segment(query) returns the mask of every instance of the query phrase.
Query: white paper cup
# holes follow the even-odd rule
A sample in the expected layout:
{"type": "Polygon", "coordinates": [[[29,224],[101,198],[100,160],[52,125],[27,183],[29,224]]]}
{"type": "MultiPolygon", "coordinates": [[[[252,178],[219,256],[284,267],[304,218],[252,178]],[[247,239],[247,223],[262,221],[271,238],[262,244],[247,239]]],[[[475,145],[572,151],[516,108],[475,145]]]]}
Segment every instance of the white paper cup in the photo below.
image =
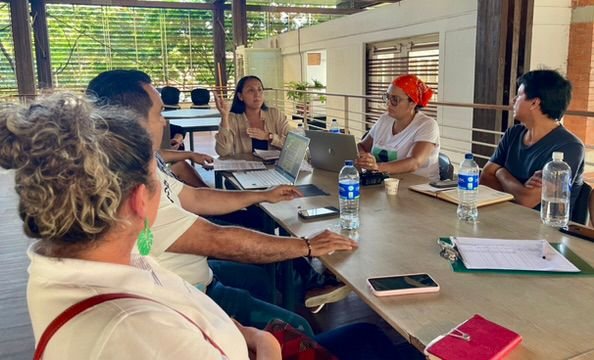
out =
{"type": "Polygon", "coordinates": [[[387,178],[385,179],[384,180],[385,190],[387,195],[396,195],[398,191],[399,182],[400,180],[396,178],[387,178]]]}

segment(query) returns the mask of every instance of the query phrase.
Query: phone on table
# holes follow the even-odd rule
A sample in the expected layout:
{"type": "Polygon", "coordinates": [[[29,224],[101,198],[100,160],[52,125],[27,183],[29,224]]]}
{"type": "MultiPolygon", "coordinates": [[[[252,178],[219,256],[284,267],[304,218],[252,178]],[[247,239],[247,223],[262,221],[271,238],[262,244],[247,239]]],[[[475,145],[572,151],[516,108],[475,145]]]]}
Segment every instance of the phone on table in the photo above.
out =
{"type": "Polygon", "coordinates": [[[326,206],[328,207],[323,207],[319,208],[299,210],[298,213],[299,217],[305,220],[309,220],[329,218],[336,217],[340,214],[339,210],[335,207],[331,206],[326,206]]]}
{"type": "Polygon", "coordinates": [[[430,186],[437,188],[454,188],[458,186],[458,181],[456,180],[441,180],[439,181],[434,181],[429,183],[430,186]]]}
{"type": "Polygon", "coordinates": [[[438,292],[440,288],[438,284],[429,274],[423,273],[418,273],[416,274],[394,275],[390,276],[372,277],[367,279],[368,284],[370,287],[373,294],[377,296],[383,296],[400,295],[426,293],[438,292]]]}
{"type": "Polygon", "coordinates": [[[560,228],[560,231],[567,234],[582,238],[583,239],[594,242],[594,229],[581,225],[573,224],[569,224],[566,229],[564,228],[560,228]]]}

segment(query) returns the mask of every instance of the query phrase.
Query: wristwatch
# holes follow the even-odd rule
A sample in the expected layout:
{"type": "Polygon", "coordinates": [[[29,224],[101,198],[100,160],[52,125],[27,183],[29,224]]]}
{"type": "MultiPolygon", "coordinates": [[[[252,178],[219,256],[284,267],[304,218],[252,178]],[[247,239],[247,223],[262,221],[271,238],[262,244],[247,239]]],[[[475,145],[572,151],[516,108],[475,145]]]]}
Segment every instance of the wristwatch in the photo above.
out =
{"type": "Polygon", "coordinates": [[[271,141],[273,140],[273,133],[269,133],[268,136],[268,140],[271,141]]]}

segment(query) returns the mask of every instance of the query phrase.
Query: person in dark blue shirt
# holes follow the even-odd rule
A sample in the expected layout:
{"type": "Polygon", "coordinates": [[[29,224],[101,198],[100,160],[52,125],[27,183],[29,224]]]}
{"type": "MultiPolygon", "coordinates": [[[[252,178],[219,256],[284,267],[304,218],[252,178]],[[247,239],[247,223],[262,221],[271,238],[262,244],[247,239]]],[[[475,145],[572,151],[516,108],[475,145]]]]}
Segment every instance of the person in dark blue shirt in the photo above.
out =
{"type": "Polygon", "coordinates": [[[552,70],[537,70],[526,73],[518,79],[519,88],[513,106],[514,117],[521,123],[510,128],[506,131],[495,152],[485,166],[480,178],[480,183],[514,195],[516,202],[526,207],[538,209],[541,201],[542,169],[547,162],[551,161],[553,152],[564,152],[564,160],[572,169],[572,189],[571,204],[572,208],[583,182],[584,160],[584,146],[581,140],[566,129],[560,122],[570,102],[572,89],[571,83],[557,72],[552,70]]]}

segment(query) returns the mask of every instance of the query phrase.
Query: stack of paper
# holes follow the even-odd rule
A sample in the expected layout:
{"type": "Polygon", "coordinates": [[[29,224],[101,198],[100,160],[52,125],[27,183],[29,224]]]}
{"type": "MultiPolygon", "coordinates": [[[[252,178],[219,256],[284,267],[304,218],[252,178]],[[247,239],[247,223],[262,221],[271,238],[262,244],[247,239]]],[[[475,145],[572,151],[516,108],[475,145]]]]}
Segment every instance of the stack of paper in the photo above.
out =
{"type": "Polygon", "coordinates": [[[267,150],[255,149],[253,153],[256,156],[264,160],[274,160],[279,159],[280,155],[280,150],[267,150]]]}
{"type": "Polygon", "coordinates": [[[214,171],[227,171],[250,170],[265,170],[266,166],[262,162],[258,161],[234,160],[225,160],[215,159],[214,164],[214,171]]]}
{"type": "Polygon", "coordinates": [[[469,269],[525,270],[529,271],[581,272],[580,270],[562,255],[545,240],[513,240],[457,237],[452,239],[454,242],[465,266],[469,269]]]}

